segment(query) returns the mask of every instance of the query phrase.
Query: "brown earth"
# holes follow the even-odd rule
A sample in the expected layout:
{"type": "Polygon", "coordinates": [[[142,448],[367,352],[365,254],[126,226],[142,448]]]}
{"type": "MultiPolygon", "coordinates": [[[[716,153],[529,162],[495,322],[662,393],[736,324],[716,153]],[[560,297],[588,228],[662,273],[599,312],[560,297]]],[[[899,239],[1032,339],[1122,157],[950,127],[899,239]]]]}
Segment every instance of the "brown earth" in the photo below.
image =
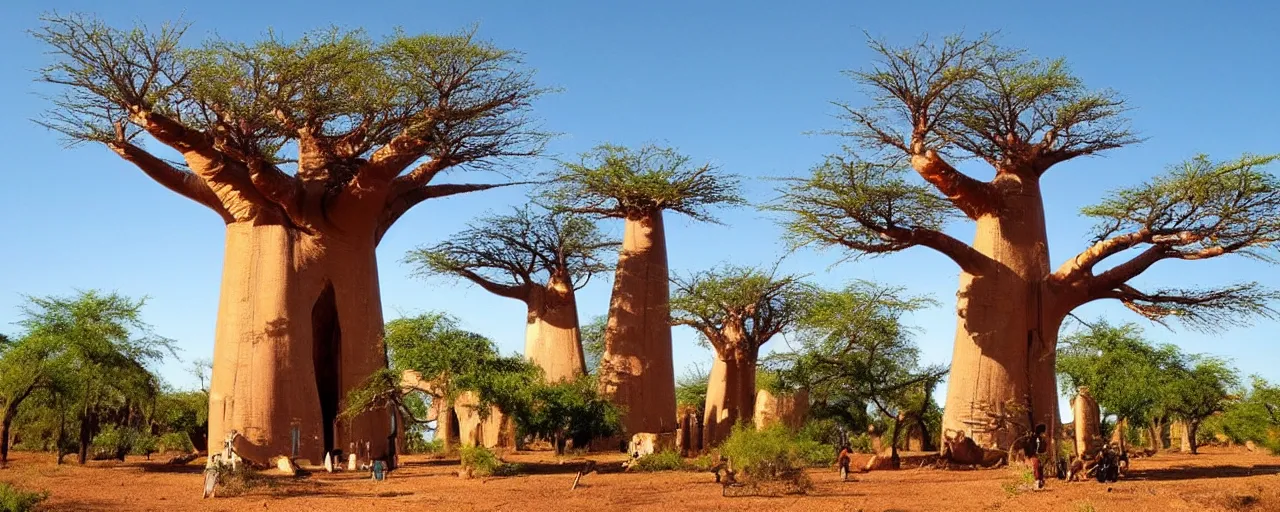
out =
{"type": "MultiPolygon", "coordinates": [[[[314,473],[304,478],[272,476],[267,484],[240,496],[201,500],[203,458],[187,466],[173,467],[132,458],[126,463],[94,462],[85,467],[71,465],[55,466],[51,455],[18,452],[7,469],[0,469],[0,479],[25,488],[51,491],[45,510],[149,510],[162,511],[229,510],[354,511],[373,510],[447,510],[593,511],[648,510],[668,512],[683,510],[805,510],[844,511],[867,510],[991,510],[1138,511],[1219,510],[1280,511],[1280,458],[1236,449],[1207,448],[1198,456],[1170,453],[1134,460],[1127,476],[1114,484],[1050,480],[1045,491],[1019,490],[1019,472],[1011,469],[963,470],[908,469],[855,474],[850,482],[840,482],[835,470],[811,470],[816,489],[808,496],[756,497],[724,497],[710,474],[702,472],[622,473],[586,474],[576,490],[569,490],[582,458],[560,464],[547,452],[510,454],[506,460],[525,464],[526,476],[466,480],[458,477],[456,462],[413,456],[385,482],[373,482],[363,473],[314,473]]],[[[606,467],[616,467],[623,455],[591,454],[606,467]]]]}

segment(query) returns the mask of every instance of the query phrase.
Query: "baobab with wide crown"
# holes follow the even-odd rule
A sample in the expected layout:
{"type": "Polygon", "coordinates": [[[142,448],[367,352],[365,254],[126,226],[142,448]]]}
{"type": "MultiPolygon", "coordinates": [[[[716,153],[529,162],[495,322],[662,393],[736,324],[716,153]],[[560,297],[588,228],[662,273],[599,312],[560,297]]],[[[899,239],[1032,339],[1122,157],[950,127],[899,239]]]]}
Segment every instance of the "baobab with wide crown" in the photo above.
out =
{"type": "Polygon", "coordinates": [[[793,276],[732,265],[673,279],[675,291],[671,300],[673,324],[693,327],[713,350],[714,357],[708,381],[703,427],[702,447],[716,446],[728,436],[733,426],[740,421],[751,423],[755,405],[757,365],[761,346],[790,327],[802,317],[816,289],[793,276]]]}
{"type": "Polygon", "coordinates": [[[624,235],[611,298],[605,335],[605,351],[598,374],[602,391],[625,409],[623,427],[627,433],[659,433],[675,431],[676,407],[670,319],[668,270],[664,212],[670,210],[702,221],[713,221],[706,210],[709,205],[740,203],[736,178],[719,173],[712,165],[692,166],[690,158],[668,148],[646,146],[636,150],[605,144],[583,155],[579,163],[565,163],[552,174],[552,185],[546,193],[559,210],[592,216],[625,219],[624,235]]]}
{"type": "Polygon", "coordinates": [[[494,294],[522,301],[527,305],[525,356],[541,367],[548,381],[572,380],[586,373],[577,307],[576,292],[588,283],[591,277],[609,269],[600,256],[601,251],[615,247],[618,243],[606,239],[593,222],[579,215],[541,212],[526,207],[515,209],[510,215],[492,216],[471,224],[468,229],[439,244],[411,252],[408,258],[422,273],[455,276],[469,281],[494,294]]]}
{"type": "Polygon", "coordinates": [[[1198,260],[1233,254],[1270,259],[1280,235],[1280,182],[1263,168],[1276,157],[1247,156],[1226,162],[1194,157],[1148,183],[1118,192],[1083,214],[1099,219],[1093,245],[1055,269],[1050,267],[1041,177],[1057,164],[1137,143],[1124,118],[1125,103],[1110,91],[1088,90],[1061,60],[1037,60],[993,44],[988,37],[971,40],[955,37],[936,43],[924,42],[900,48],[873,41],[871,46],[882,58],[872,69],[851,74],[869,95],[868,107],[842,106],[849,126],[842,132],[856,142],[847,155],[829,157],[809,178],[791,180],[776,208],[789,214],[786,222],[795,243],[842,247],[859,255],[878,255],[921,245],[938,251],[960,266],[956,335],[942,431],[963,432],[984,447],[1006,449],[1034,424],[1045,423],[1052,441],[1059,423],[1054,365],[1058,329],[1067,314],[1084,303],[1112,298],[1151,319],[1177,318],[1193,326],[1272,313],[1267,304],[1276,295],[1252,282],[1207,290],[1140,291],[1130,281],[1161,260],[1198,260]],[[943,232],[944,225],[960,214],[977,224],[973,243],[965,243],[943,232]],[[995,175],[985,182],[952,166],[960,158],[972,158],[989,166],[995,175]],[[909,165],[927,184],[909,183],[901,170],[909,165]],[[1142,250],[1117,263],[1128,249],[1142,250]],[[1106,260],[1109,269],[1094,272],[1106,260]]]}
{"type": "Polygon", "coordinates": [[[531,102],[541,94],[515,53],[476,40],[471,33],[443,35],[397,33],[376,41],[359,31],[325,30],[287,41],[274,34],[250,43],[212,38],[194,49],[182,46],[183,25],[120,30],[83,16],[52,16],[35,35],[49,47],[53,60],[41,77],[60,92],[42,123],[76,142],[99,142],[164,186],[214,211],[226,224],[226,242],[210,396],[210,443],[220,443],[231,429],[244,435],[240,455],[257,462],[291,453],[291,430],[300,431],[300,456],[317,462],[325,451],[364,441],[374,458],[389,455],[393,411],[373,411],[346,421],[336,421],[344,395],[374,372],[387,367],[374,249],[388,228],[408,210],[426,199],[491,188],[493,184],[434,184],[435,178],[448,169],[487,167],[539,152],[544,138],[526,118],[531,102]],[[176,163],[143,146],[153,142],[181,159],[176,163]]]}

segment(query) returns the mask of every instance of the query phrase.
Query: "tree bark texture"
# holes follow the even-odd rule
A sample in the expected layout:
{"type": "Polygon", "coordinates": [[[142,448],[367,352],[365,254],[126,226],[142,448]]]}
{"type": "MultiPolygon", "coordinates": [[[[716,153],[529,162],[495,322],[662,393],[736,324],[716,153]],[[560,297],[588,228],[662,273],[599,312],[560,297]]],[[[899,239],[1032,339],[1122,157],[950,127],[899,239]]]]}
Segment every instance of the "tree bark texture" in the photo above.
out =
{"type": "Polygon", "coordinates": [[[1087,388],[1082,387],[1073,401],[1072,405],[1076,451],[1075,456],[1088,460],[1101,448],[1103,442],[1101,434],[1099,406],[1090,394],[1087,388]]]}
{"type": "Polygon", "coordinates": [[[626,219],[624,234],[611,300],[605,336],[605,351],[600,372],[602,392],[623,408],[623,428],[627,434],[675,432],[676,426],[676,403],[669,302],[669,280],[665,235],[661,210],[654,210],[638,217],[626,219]]]}
{"type": "Polygon", "coordinates": [[[1045,423],[1049,454],[1058,428],[1055,356],[1058,327],[1068,311],[1045,279],[1049,274],[1048,250],[1041,191],[1036,178],[1025,173],[1000,172],[990,185],[999,193],[999,207],[976,218],[977,232],[972,246],[984,259],[976,264],[963,265],[957,297],[958,324],[942,425],[944,440],[947,432],[963,432],[984,449],[1008,450],[1018,436],[1026,434],[1037,424],[1045,423]]]}
{"type": "MultiPolygon", "coordinates": [[[[708,382],[707,397],[704,411],[703,446],[707,448],[717,446],[729,436],[734,425],[741,421],[745,423],[753,423],[756,393],[755,387],[756,361],[754,350],[738,350],[749,348],[735,342],[736,347],[732,347],[725,353],[717,353],[712,366],[708,382]]],[[[732,336],[726,336],[727,340],[732,340],[732,336]]]]}
{"type": "Polygon", "coordinates": [[[559,273],[553,273],[546,286],[533,286],[525,302],[528,306],[525,353],[526,357],[543,369],[547,380],[551,382],[572,380],[586,374],[585,361],[581,340],[575,292],[571,283],[559,273]]]}

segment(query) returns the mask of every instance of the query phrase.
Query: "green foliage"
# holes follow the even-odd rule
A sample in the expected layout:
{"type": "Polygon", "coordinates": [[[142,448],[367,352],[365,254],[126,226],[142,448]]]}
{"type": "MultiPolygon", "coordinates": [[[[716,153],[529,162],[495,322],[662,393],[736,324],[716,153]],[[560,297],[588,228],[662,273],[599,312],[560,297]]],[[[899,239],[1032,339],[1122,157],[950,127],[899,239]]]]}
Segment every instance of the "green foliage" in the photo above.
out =
{"type": "Polygon", "coordinates": [[[704,472],[709,471],[720,462],[718,456],[708,453],[706,453],[691,460],[686,463],[686,468],[693,471],[704,472]]]}
{"type": "Polygon", "coordinates": [[[696,364],[692,364],[676,382],[676,392],[677,406],[696,409],[699,417],[703,414],[706,402],[709,377],[709,371],[696,364]]]}
{"type": "Polygon", "coordinates": [[[601,145],[582,155],[579,163],[564,162],[548,176],[551,185],[544,193],[558,210],[610,217],[637,217],[661,210],[675,211],[703,221],[714,221],[706,207],[719,204],[734,205],[745,202],[739,195],[737,177],[719,173],[712,165],[692,166],[690,158],[673,149],[648,145],[635,150],[613,145],[601,145]]]}
{"type": "Polygon", "coordinates": [[[290,41],[270,31],[262,41],[238,42],[212,38],[196,48],[183,46],[184,24],[167,24],[154,31],[142,25],[122,31],[91,17],[49,15],[34,36],[48,47],[54,62],[42,70],[41,80],[61,90],[43,124],[66,134],[71,140],[120,141],[113,123],[124,120],[123,137],[132,140],[140,130],[135,117],[122,114],[139,110],[168,116],[190,128],[221,136],[274,162],[288,161],[286,142],[298,139],[303,124],[326,136],[350,136],[347,158],[364,157],[403,133],[426,146],[425,153],[459,162],[485,163],[486,158],[537,153],[546,137],[533,129],[526,115],[532,101],[546,91],[534,86],[531,72],[524,70],[518,54],[476,39],[472,31],[440,35],[395,33],[379,41],[358,30],[331,28],[314,31],[290,41]]]}
{"type": "Polygon", "coordinates": [[[1229,389],[1238,383],[1238,378],[1234,370],[1221,359],[1193,355],[1185,358],[1184,362],[1172,370],[1174,375],[1169,384],[1166,407],[1174,416],[1189,422],[1199,422],[1215,413],[1223,411],[1227,405],[1229,397],[1229,389]]]}
{"type": "Polygon", "coordinates": [[[652,453],[639,457],[631,467],[637,471],[649,472],[664,471],[675,471],[685,469],[686,465],[684,459],[676,451],[667,451],[652,453]]]}
{"type": "Polygon", "coordinates": [[[527,206],[514,209],[512,214],[486,217],[470,223],[468,229],[435,246],[417,249],[408,253],[407,260],[422,275],[442,275],[463,278],[479,283],[492,291],[522,299],[520,287],[546,285],[553,274],[572,281],[566,284],[576,289],[584,286],[592,276],[612,269],[602,258],[602,252],[616,246],[617,242],[606,239],[591,220],[579,215],[536,211],[527,206]]]}
{"type": "Polygon", "coordinates": [[[474,476],[492,476],[502,465],[501,461],[494,452],[482,446],[465,446],[458,449],[462,467],[474,476]]]}
{"type": "Polygon", "coordinates": [[[759,348],[774,336],[791,327],[803,316],[815,293],[814,287],[803,282],[796,276],[776,274],[776,269],[766,271],[756,268],[731,265],[696,273],[687,277],[671,279],[674,289],[670,300],[672,324],[692,327],[699,332],[703,343],[723,355],[740,353],[754,359],[759,348]],[[730,330],[741,332],[742,339],[732,339],[726,336],[730,330]]]}
{"type": "Polygon", "coordinates": [[[1086,329],[1063,337],[1056,361],[1057,371],[1062,377],[1063,392],[1073,397],[1079,387],[1086,386],[1105,414],[1112,414],[1128,419],[1134,424],[1141,425],[1164,413],[1164,403],[1169,393],[1170,369],[1178,361],[1178,349],[1170,345],[1156,346],[1143,338],[1141,329],[1132,323],[1116,327],[1104,321],[1098,321],[1086,329]]]}
{"type": "Polygon", "coordinates": [[[118,427],[114,425],[108,425],[91,441],[91,450],[93,454],[92,459],[123,459],[127,454],[148,455],[156,451],[157,439],[149,434],[130,427],[118,427]]]}
{"type": "Polygon", "coordinates": [[[906,181],[908,171],[899,166],[864,161],[855,157],[832,156],[812,170],[810,177],[785,179],[780,198],[767,208],[782,213],[786,239],[792,247],[815,246],[821,248],[839,247],[852,251],[853,257],[872,256],[902,250],[916,243],[886,239],[885,232],[895,228],[904,232],[915,229],[940,230],[949,222],[960,215],[946,198],[939,195],[931,186],[906,181]]]}
{"type": "Polygon", "coordinates": [[[605,351],[605,333],[607,326],[607,316],[600,315],[595,317],[588,323],[580,327],[580,331],[584,354],[584,364],[588,374],[597,374],[605,351]]]}
{"type": "Polygon", "coordinates": [[[979,158],[988,162],[1002,162],[1020,157],[1027,141],[1044,141],[1045,167],[1059,161],[1121,147],[1138,141],[1126,128],[1125,103],[1110,91],[1090,91],[1061,59],[1032,59],[1024,51],[998,47],[989,35],[973,39],[952,36],[937,40],[924,39],[912,45],[892,46],[882,41],[868,41],[879,58],[869,69],[849,73],[870,100],[865,108],[843,105],[850,128],[845,132],[870,152],[891,152],[900,157],[919,150],[912,145],[919,141],[925,148],[979,158]]]}
{"type": "MultiPolygon", "coordinates": [[[[1201,155],[1169,168],[1166,173],[1140,185],[1113,191],[1101,203],[1083,209],[1082,214],[1096,218],[1095,240],[1104,240],[1133,233],[1143,235],[1138,240],[1161,250],[1159,257],[1192,260],[1235,254],[1271,263],[1277,262],[1276,240],[1280,239],[1280,179],[1264,168],[1280,159],[1280,155],[1245,155],[1233,161],[1215,161],[1201,155]]],[[[1224,325],[1237,325],[1257,317],[1274,318],[1276,313],[1269,304],[1280,297],[1280,293],[1253,282],[1209,290],[1166,289],[1147,294],[1131,294],[1124,299],[1131,309],[1156,322],[1174,318],[1191,328],[1210,329],[1224,325]]]]}
{"type": "MultiPolygon", "coordinates": [[[[813,442],[799,442],[793,433],[778,424],[762,431],[751,426],[740,424],[734,427],[731,434],[720,447],[721,454],[729,458],[738,479],[747,482],[761,482],[782,481],[793,485],[795,491],[804,492],[812,488],[812,483],[803,470],[808,465],[805,456],[812,456],[813,442]]],[[[826,451],[827,463],[834,455],[834,451],[826,451]]]]}
{"type": "Polygon", "coordinates": [[[1222,414],[1209,416],[1201,426],[1200,431],[1227,436],[1233,443],[1242,444],[1249,441],[1265,446],[1275,442],[1280,442],[1280,386],[1275,386],[1258,376],[1253,376],[1248,390],[1239,390],[1236,397],[1228,402],[1222,414]]]}
{"type": "Polygon", "coordinates": [[[195,450],[192,440],[186,432],[167,432],[158,437],[156,444],[156,452],[162,453],[172,451],[190,452],[195,450]]]}
{"type": "Polygon", "coordinates": [[[859,282],[841,291],[822,291],[799,323],[797,337],[800,346],[792,351],[773,354],[767,364],[776,370],[784,384],[793,387],[809,387],[812,401],[826,406],[815,408],[814,419],[829,418],[838,421],[849,432],[862,432],[874,419],[866,413],[872,408],[880,416],[891,418],[912,418],[928,411],[932,399],[929,391],[946,371],[940,367],[921,368],[918,363],[918,349],[911,340],[911,331],[900,322],[902,315],[932,303],[924,298],[904,296],[901,289],[883,287],[870,282],[859,282]]]}
{"type": "Polygon", "coordinates": [[[0,482],[0,512],[27,512],[35,510],[38,504],[48,498],[49,494],[47,491],[41,492],[29,492],[21,490],[6,482],[0,482]]]}
{"type": "Polygon", "coordinates": [[[527,386],[524,396],[503,409],[513,416],[519,432],[523,435],[532,435],[554,440],[572,439],[575,447],[586,447],[591,440],[621,433],[621,410],[598,391],[595,380],[585,376],[576,380],[551,383],[538,382],[527,386]]]}

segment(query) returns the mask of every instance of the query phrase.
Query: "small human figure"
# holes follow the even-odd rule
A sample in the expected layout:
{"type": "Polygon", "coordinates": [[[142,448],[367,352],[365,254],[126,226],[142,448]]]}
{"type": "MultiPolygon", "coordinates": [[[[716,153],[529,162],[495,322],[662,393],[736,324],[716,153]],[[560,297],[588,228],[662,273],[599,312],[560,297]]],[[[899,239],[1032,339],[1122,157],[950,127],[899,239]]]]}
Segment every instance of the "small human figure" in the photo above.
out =
{"type": "Polygon", "coordinates": [[[1037,424],[1033,432],[1024,447],[1024,452],[1030,461],[1032,466],[1036,489],[1042,489],[1045,484],[1043,469],[1040,456],[1046,449],[1043,436],[1047,428],[1044,424],[1037,424]]]}
{"type": "Polygon", "coordinates": [[[852,458],[852,449],[847,445],[843,445],[839,453],[837,459],[837,463],[842,481],[847,481],[852,458]]]}
{"type": "Polygon", "coordinates": [[[729,466],[729,461],[727,457],[721,456],[718,463],[714,465],[709,470],[714,474],[716,483],[729,484],[735,483],[734,472],[729,466]],[[725,475],[722,482],[721,471],[725,475]]]}

